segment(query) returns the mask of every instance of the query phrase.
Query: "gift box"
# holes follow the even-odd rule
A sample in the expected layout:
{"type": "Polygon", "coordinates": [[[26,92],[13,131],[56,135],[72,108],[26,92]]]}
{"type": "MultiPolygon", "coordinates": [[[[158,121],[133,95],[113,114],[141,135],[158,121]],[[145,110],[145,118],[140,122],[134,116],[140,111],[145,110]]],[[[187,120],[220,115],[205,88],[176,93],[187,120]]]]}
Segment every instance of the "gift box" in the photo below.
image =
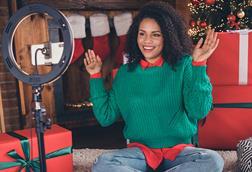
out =
{"type": "Polygon", "coordinates": [[[213,85],[252,85],[252,30],[240,30],[240,31],[230,32],[224,32],[218,33],[219,43],[218,47],[208,60],[207,63],[208,67],[207,72],[213,85]]]}
{"type": "Polygon", "coordinates": [[[242,140],[252,136],[252,93],[251,95],[252,86],[213,86],[213,94],[214,108],[208,115],[203,125],[203,121],[199,122],[198,132],[199,146],[204,148],[217,149],[236,150],[236,146],[240,140],[242,140]]]}
{"type": "MultiPolygon", "coordinates": [[[[24,130],[20,130],[13,132],[6,133],[0,134],[0,171],[6,172],[26,171],[34,171],[39,172],[39,158],[37,139],[35,129],[26,129],[24,130]]],[[[61,127],[57,125],[52,125],[52,128],[45,131],[44,136],[45,151],[46,157],[47,171],[50,172],[58,171],[71,172],[73,171],[72,150],[72,135],[70,131],[61,127]]]]}

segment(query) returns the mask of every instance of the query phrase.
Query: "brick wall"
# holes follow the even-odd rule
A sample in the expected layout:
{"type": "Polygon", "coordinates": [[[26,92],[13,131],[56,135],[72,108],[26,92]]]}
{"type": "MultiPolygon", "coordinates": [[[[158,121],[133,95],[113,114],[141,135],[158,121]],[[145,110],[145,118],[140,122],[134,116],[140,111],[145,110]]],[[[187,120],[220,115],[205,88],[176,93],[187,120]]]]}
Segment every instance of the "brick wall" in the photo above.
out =
{"type": "Polygon", "coordinates": [[[9,17],[8,10],[8,6],[7,1],[9,0],[0,0],[0,52],[0,86],[2,95],[2,99],[3,109],[6,131],[10,131],[18,129],[20,129],[20,116],[18,104],[17,86],[17,82],[15,78],[10,74],[8,70],[5,66],[3,62],[2,53],[2,46],[1,48],[2,40],[2,35],[4,27],[5,26],[7,22],[9,17]]]}

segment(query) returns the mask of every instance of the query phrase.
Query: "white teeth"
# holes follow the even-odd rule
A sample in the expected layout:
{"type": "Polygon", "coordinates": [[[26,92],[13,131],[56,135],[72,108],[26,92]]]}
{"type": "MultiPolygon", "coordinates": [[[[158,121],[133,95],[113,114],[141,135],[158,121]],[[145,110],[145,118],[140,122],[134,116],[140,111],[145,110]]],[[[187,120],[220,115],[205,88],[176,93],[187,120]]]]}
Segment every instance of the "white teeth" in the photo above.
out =
{"type": "Polygon", "coordinates": [[[148,47],[144,46],[143,48],[149,50],[151,50],[155,48],[153,47],[148,47]]]}

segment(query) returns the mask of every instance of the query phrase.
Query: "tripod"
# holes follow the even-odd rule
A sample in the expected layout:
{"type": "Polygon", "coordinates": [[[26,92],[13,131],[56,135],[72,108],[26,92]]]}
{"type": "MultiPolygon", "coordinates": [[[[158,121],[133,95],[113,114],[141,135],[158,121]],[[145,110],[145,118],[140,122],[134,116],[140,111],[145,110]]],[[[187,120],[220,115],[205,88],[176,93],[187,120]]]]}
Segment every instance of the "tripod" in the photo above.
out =
{"type": "Polygon", "coordinates": [[[44,136],[44,131],[49,128],[51,127],[51,121],[48,117],[48,119],[46,119],[46,110],[44,106],[42,106],[42,99],[41,95],[42,87],[40,86],[32,86],[33,101],[33,105],[32,114],[34,115],[35,121],[35,126],[38,143],[39,155],[40,167],[40,171],[42,172],[46,172],[46,160],[45,155],[44,136]]]}

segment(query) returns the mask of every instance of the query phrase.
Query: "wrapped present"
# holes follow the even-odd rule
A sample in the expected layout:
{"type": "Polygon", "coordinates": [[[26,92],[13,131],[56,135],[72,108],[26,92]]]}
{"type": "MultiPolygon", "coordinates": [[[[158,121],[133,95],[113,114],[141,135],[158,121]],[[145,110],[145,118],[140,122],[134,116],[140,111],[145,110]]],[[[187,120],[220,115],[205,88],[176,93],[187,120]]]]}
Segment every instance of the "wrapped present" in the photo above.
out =
{"type": "MultiPolygon", "coordinates": [[[[6,172],[23,171],[33,171],[38,172],[40,171],[38,147],[36,134],[34,129],[27,129],[23,130],[19,130],[14,132],[0,134],[0,171],[6,172]]],[[[47,169],[48,172],[58,171],[71,172],[73,171],[72,152],[72,136],[70,131],[63,128],[57,125],[52,125],[51,129],[45,131],[44,137],[45,145],[45,149],[47,169]]]]}
{"type": "Polygon", "coordinates": [[[215,51],[209,59],[208,58],[207,65],[208,65],[207,72],[213,85],[252,85],[252,30],[241,30],[240,31],[230,32],[223,32],[218,34],[218,38],[220,39],[219,45],[215,51]]]}
{"type": "Polygon", "coordinates": [[[199,123],[198,134],[199,143],[200,147],[208,148],[213,149],[217,149],[236,150],[236,146],[239,140],[245,139],[252,136],[252,96],[251,92],[252,90],[252,86],[213,86],[213,94],[214,108],[208,115],[203,126],[202,121],[199,123]]]}

